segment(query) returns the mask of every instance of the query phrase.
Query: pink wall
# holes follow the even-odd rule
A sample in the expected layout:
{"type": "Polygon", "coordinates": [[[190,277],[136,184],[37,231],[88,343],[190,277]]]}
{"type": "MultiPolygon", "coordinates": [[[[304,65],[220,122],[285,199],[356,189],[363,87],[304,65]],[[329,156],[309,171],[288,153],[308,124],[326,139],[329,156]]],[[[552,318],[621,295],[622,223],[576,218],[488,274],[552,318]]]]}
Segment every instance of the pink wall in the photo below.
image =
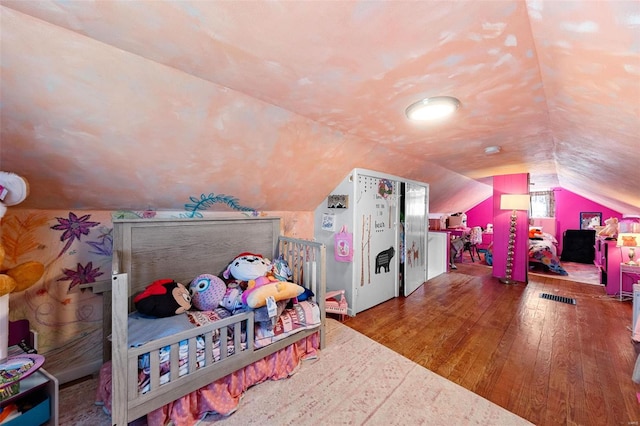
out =
{"type": "Polygon", "coordinates": [[[622,219],[622,214],[592,201],[563,188],[554,188],[554,192],[556,204],[556,226],[558,243],[558,252],[562,253],[562,237],[565,230],[570,229],[580,229],[580,212],[602,212],[602,226],[607,218],[614,217],[619,220],[622,219]]]}
{"type": "MultiPolygon", "coordinates": [[[[622,217],[622,214],[592,201],[563,188],[554,188],[556,204],[556,231],[555,236],[558,241],[558,253],[561,254],[562,246],[562,237],[565,230],[570,229],[580,229],[579,217],[581,212],[601,212],[603,221],[611,217],[616,217],[619,221],[622,217]]],[[[486,227],[486,223],[493,223],[494,219],[493,214],[493,197],[490,197],[466,212],[469,227],[478,226],[486,227]]]]}
{"type": "MultiPolygon", "coordinates": [[[[529,174],[519,174],[493,176],[493,215],[494,233],[493,256],[493,277],[505,278],[510,223],[512,211],[500,210],[500,199],[502,194],[529,194],[529,174]]],[[[521,282],[527,282],[528,262],[528,211],[517,211],[517,219],[515,249],[512,272],[512,279],[521,282]]]]}
{"type": "Polygon", "coordinates": [[[485,229],[488,223],[493,223],[493,195],[482,202],[466,212],[467,216],[467,223],[469,227],[480,226],[485,229]]]}

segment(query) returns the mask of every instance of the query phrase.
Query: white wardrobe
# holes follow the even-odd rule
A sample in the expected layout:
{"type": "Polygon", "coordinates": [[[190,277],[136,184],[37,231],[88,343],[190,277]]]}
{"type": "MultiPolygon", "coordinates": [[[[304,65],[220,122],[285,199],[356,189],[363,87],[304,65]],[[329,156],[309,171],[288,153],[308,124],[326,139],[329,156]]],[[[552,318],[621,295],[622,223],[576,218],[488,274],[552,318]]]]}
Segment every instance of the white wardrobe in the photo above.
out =
{"type": "Polygon", "coordinates": [[[427,184],[365,169],[354,169],[315,210],[315,239],[327,245],[327,291],[344,289],[349,306],[349,315],[353,316],[360,312],[401,294],[407,296],[427,280],[428,194],[429,188],[427,184]],[[351,262],[336,261],[334,257],[334,237],[345,226],[353,235],[353,258],[351,262]]]}

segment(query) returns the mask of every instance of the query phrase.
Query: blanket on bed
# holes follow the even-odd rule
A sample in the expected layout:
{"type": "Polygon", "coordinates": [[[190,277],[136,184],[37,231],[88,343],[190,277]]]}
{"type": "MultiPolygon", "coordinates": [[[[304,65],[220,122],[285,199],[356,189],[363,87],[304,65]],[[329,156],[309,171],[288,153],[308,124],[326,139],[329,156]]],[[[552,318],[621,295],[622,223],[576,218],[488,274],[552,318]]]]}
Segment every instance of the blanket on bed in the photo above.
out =
{"type": "MultiPolygon", "coordinates": [[[[252,386],[267,380],[279,380],[289,377],[297,371],[302,360],[316,358],[319,345],[319,337],[317,333],[284,348],[254,363],[244,367],[198,390],[176,400],[146,415],[148,426],[159,426],[170,424],[177,426],[189,426],[195,424],[209,413],[218,413],[226,416],[232,414],[236,410],[245,391],[252,386]]],[[[105,412],[110,415],[111,411],[111,362],[107,361],[101,369],[96,398],[96,405],[102,405],[105,412]]]]}
{"type": "Polygon", "coordinates": [[[529,258],[530,262],[535,262],[540,263],[547,267],[549,271],[562,275],[568,275],[567,271],[561,266],[556,247],[557,241],[551,234],[543,233],[538,237],[529,239],[529,258]]]}

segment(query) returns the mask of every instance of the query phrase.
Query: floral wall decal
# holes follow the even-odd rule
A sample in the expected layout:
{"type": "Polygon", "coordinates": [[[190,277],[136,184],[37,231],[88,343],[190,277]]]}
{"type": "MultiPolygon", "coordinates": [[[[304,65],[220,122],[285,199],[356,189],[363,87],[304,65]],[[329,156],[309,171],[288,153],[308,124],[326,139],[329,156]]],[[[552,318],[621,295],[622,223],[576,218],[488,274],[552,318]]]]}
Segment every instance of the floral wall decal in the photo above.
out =
{"type": "Polygon", "coordinates": [[[56,258],[60,258],[71,246],[76,239],[80,241],[82,235],[88,235],[91,228],[100,224],[97,222],[90,222],[89,219],[92,216],[89,214],[79,217],[70,211],[68,219],[57,217],[59,224],[51,227],[51,229],[64,231],[59,240],[67,242],[56,258]]]}
{"type": "Polygon", "coordinates": [[[103,273],[99,271],[99,268],[93,268],[93,262],[89,262],[84,266],[77,262],[76,270],[65,268],[63,270],[63,274],[66,276],[57,280],[58,281],[66,281],[71,280],[68,289],[69,292],[75,287],[81,284],[90,283],[96,282],[96,277],[103,275],[103,273]]]}

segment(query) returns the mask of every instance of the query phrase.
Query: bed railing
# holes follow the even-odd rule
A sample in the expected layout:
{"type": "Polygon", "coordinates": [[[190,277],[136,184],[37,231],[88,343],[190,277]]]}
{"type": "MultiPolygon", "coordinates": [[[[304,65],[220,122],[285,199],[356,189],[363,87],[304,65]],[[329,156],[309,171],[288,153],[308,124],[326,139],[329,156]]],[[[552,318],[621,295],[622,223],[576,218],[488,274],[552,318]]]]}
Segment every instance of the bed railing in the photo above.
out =
{"type": "Polygon", "coordinates": [[[314,297],[321,307],[320,311],[322,325],[320,339],[320,348],[324,349],[325,339],[324,328],[326,315],[323,306],[324,306],[326,283],[326,246],[321,243],[313,241],[280,236],[278,239],[278,256],[282,255],[287,262],[291,271],[293,277],[292,281],[299,284],[309,289],[314,293],[314,297]]]}

